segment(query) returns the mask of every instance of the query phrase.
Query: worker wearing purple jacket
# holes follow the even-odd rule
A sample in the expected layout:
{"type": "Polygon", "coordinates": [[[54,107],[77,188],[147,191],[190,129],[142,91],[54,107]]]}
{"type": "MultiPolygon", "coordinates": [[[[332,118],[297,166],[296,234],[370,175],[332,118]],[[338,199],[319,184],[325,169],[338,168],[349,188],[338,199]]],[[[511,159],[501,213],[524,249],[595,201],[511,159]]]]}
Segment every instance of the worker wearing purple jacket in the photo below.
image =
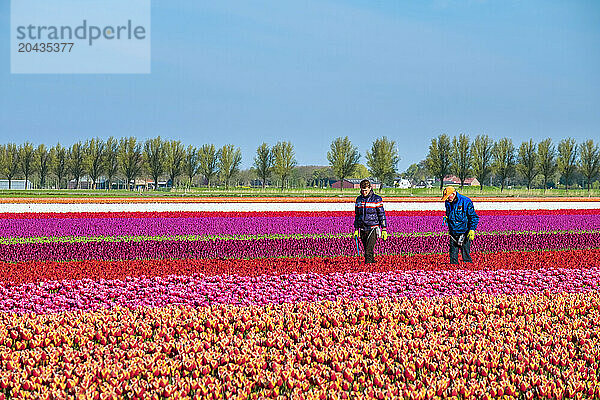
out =
{"type": "Polygon", "coordinates": [[[371,184],[369,180],[365,179],[360,182],[360,189],[361,193],[356,199],[355,204],[354,237],[360,237],[364,249],[365,257],[365,263],[375,263],[374,254],[374,248],[378,237],[382,237],[383,241],[387,240],[386,219],[381,197],[373,192],[371,188],[371,184]]]}

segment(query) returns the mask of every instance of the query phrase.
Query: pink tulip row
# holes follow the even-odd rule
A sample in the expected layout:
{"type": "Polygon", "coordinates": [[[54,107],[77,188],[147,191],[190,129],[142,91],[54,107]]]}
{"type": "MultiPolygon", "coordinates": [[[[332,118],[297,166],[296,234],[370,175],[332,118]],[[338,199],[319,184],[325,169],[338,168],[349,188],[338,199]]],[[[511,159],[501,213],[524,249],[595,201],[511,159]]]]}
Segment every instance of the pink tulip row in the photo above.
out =
{"type": "MultiPolygon", "coordinates": [[[[351,237],[329,237],[310,236],[300,238],[225,240],[216,239],[206,240],[156,240],[134,241],[64,242],[0,244],[0,261],[15,262],[34,260],[49,260],[53,261],[78,260],[176,259],[191,258],[241,258],[339,256],[337,255],[356,256],[356,243],[351,237]]],[[[584,249],[600,247],[600,231],[586,232],[481,234],[477,236],[472,246],[473,252],[489,252],[558,249],[584,249]]],[[[450,239],[447,235],[434,234],[430,235],[391,236],[386,242],[381,241],[377,244],[376,251],[381,254],[408,254],[441,253],[447,252],[450,239]]]]}
{"type": "Polygon", "coordinates": [[[158,307],[174,304],[194,306],[206,306],[214,304],[258,305],[346,299],[350,300],[409,297],[453,296],[467,293],[500,294],[524,294],[544,291],[573,293],[600,290],[600,267],[586,269],[488,270],[481,271],[449,270],[366,273],[302,274],[249,276],[227,275],[206,277],[202,275],[194,276],[145,277],[120,280],[85,280],[57,281],[12,285],[4,283],[0,287],[0,312],[33,313],[59,312],[104,308],[149,306],[158,307]]]}
{"type": "MultiPolygon", "coordinates": [[[[279,216],[219,217],[198,215],[191,217],[158,217],[106,218],[92,217],[72,218],[0,219],[0,237],[124,236],[201,235],[327,234],[349,233],[353,228],[353,217],[348,215],[338,216],[279,216]]],[[[600,230],[600,214],[590,215],[482,215],[477,229],[482,232],[501,231],[537,231],[570,230],[574,227],[580,230],[600,230]]],[[[442,217],[433,215],[401,216],[390,215],[387,219],[390,232],[444,232],[447,228],[442,225],[442,217]]]]}

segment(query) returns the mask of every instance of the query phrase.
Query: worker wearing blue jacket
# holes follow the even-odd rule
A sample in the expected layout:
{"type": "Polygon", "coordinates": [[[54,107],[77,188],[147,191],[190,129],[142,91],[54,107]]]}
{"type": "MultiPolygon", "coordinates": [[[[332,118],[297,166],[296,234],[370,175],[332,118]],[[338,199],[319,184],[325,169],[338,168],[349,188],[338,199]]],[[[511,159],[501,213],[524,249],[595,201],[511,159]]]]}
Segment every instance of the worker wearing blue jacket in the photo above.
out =
{"type": "Polygon", "coordinates": [[[374,254],[374,248],[378,237],[381,236],[384,241],[387,240],[388,234],[387,235],[385,212],[383,206],[382,198],[371,190],[371,184],[369,180],[365,179],[360,182],[360,189],[361,193],[356,199],[355,204],[354,237],[360,237],[364,249],[365,259],[365,263],[375,263],[374,254]]]}
{"type": "Polygon", "coordinates": [[[460,247],[463,262],[472,262],[470,254],[470,246],[475,236],[475,231],[479,222],[479,218],[474,209],[473,203],[471,199],[458,193],[454,187],[446,187],[444,190],[442,200],[445,201],[446,215],[443,222],[447,223],[450,237],[449,247],[450,259],[450,264],[458,264],[458,251],[460,247]]]}

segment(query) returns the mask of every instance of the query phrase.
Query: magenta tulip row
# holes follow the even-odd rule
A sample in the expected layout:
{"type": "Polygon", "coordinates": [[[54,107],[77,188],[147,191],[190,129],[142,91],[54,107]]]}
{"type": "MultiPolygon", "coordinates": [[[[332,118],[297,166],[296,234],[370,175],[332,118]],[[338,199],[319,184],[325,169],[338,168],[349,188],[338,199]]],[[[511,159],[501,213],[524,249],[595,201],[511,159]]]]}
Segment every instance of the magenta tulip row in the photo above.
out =
{"type": "MultiPolygon", "coordinates": [[[[238,240],[160,240],[113,242],[61,242],[18,244],[0,244],[0,261],[13,262],[36,260],[63,261],[68,260],[106,260],[151,259],[216,258],[308,257],[320,256],[357,255],[356,242],[350,237],[309,237],[305,238],[238,240]]],[[[470,250],[477,252],[519,251],[557,249],[583,249],[600,247],[600,232],[582,232],[580,233],[553,233],[541,234],[535,233],[478,235],[472,245],[470,250]]],[[[386,242],[379,240],[375,250],[380,254],[422,254],[446,252],[451,239],[446,235],[432,236],[391,236],[386,242]]]]}
{"type": "MultiPolygon", "coordinates": [[[[292,216],[252,216],[244,217],[134,218],[56,218],[34,219],[0,219],[0,237],[39,237],[72,236],[143,236],[180,235],[254,235],[277,234],[332,234],[352,232],[353,228],[353,218],[346,216],[337,217],[327,216],[308,216],[304,217],[292,216]]],[[[594,215],[483,215],[480,220],[478,230],[483,232],[504,231],[600,230],[600,214],[594,215]]],[[[388,221],[389,232],[444,232],[447,228],[442,225],[442,216],[389,216],[388,221]]]]}
{"type": "Polygon", "coordinates": [[[215,304],[258,305],[306,301],[374,299],[385,297],[414,297],[451,296],[474,292],[490,294],[526,294],[547,290],[551,292],[579,292],[600,290],[600,267],[588,269],[559,269],[475,271],[451,270],[368,273],[300,274],[255,277],[231,275],[207,277],[202,276],[188,277],[177,276],[148,278],[129,278],[125,280],[89,280],[34,283],[18,285],[0,284],[0,312],[26,313],[30,312],[41,313],[116,307],[165,306],[173,304],[182,304],[196,307],[215,304]]]}

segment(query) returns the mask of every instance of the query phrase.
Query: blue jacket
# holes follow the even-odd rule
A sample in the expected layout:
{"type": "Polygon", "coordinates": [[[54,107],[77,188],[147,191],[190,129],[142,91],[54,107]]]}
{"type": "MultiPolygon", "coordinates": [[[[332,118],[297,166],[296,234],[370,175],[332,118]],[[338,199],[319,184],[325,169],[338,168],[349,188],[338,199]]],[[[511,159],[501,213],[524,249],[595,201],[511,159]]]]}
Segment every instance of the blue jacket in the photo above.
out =
{"type": "Polygon", "coordinates": [[[360,195],[356,198],[355,205],[355,218],[354,225],[355,229],[371,229],[378,226],[383,229],[386,228],[386,223],[385,212],[383,206],[382,198],[371,190],[368,196],[365,197],[360,195]]]}
{"type": "Polygon", "coordinates": [[[479,221],[479,218],[474,209],[473,203],[471,199],[456,192],[456,197],[455,201],[451,203],[447,201],[445,203],[448,227],[451,234],[461,234],[476,229],[479,221]]]}

